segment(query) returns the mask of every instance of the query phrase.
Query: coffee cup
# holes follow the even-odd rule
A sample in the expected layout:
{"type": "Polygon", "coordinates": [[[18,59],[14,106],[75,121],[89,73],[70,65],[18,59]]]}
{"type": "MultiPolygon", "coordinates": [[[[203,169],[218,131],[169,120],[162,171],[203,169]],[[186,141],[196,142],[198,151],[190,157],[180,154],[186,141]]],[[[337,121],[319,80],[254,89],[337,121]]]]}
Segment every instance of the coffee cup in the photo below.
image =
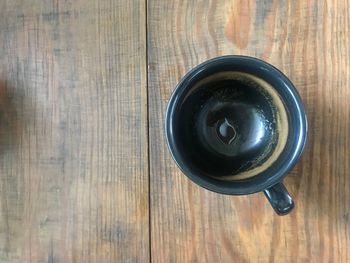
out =
{"type": "Polygon", "coordinates": [[[297,162],[303,151],[307,136],[307,119],[301,99],[296,89],[292,83],[283,73],[273,66],[259,59],[246,56],[224,56],[209,60],[195,67],[182,78],[176,87],[168,103],[165,127],[167,143],[173,158],[178,166],[187,177],[200,186],[212,191],[222,194],[235,195],[245,195],[263,191],[278,215],[284,215],[290,212],[294,206],[293,200],[282,182],[284,178],[297,162]]]}

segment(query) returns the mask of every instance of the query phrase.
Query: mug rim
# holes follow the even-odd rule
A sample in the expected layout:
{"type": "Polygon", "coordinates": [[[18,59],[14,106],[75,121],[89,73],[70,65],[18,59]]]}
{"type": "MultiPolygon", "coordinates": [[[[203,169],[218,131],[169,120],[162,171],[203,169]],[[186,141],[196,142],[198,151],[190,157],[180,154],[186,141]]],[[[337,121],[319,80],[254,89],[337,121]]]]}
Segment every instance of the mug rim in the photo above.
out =
{"type": "MultiPolygon", "coordinates": [[[[179,168],[191,181],[208,190],[223,194],[235,195],[250,194],[262,191],[282,181],[282,180],[295,165],[299,159],[304,149],[307,138],[307,120],[305,110],[299,94],[297,90],[290,80],[278,69],[272,65],[260,59],[254,57],[238,55],[227,55],[210,59],[192,68],[177,84],[168,102],[165,118],[165,129],[166,141],[172,157],[179,168]],[[228,181],[211,178],[204,176],[197,172],[192,171],[185,162],[178,150],[173,135],[173,115],[181,95],[186,94],[186,88],[189,89],[189,85],[194,78],[203,72],[213,67],[228,64],[235,64],[253,66],[260,70],[263,70],[278,80],[282,85],[277,87],[271,85],[283,99],[285,105],[285,99],[292,103],[293,111],[296,115],[296,122],[298,126],[296,133],[297,138],[292,149],[288,152],[284,153],[285,157],[290,155],[289,159],[279,164],[280,168],[272,174],[269,174],[270,166],[260,174],[266,174],[264,180],[259,180],[259,174],[247,179],[234,181],[228,181]]],[[[291,107],[284,105],[287,111],[291,111],[291,107]]],[[[276,159],[275,164],[279,161],[282,154],[276,159]]]]}

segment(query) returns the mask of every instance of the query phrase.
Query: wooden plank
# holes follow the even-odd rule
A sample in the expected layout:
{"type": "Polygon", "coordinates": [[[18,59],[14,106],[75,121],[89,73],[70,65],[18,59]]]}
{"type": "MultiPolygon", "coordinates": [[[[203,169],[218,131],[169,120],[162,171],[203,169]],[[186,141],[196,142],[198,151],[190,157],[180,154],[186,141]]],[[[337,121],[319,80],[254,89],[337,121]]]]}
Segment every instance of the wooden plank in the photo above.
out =
{"type": "Polygon", "coordinates": [[[171,0],[149,0],[148,5],[149,102],[150,122],[151,246],[153,262],[350,262],[350,184],[349,168],[350,145],[350,42],[350,2],[344,0],[330,1],[255,1],[225,0],[221,1],[171,0]],[[264,59],[281,69],[295,84],[300,92],[307,109],[309,120],[309,141],[301,161],[286,180],[286,184],[295,199],[296,207],[293,213],[284,217],[276,216],[262,193],[249,196],[235,197],[219,195],[200,188],[191,182],[181,173],[172,160],[165,143],[164,132],[164,117],[167,101],[178,80],[192,67],[210,58],[225,54],[242,54],[254,56],[264,59]]]}
{"type": "Polygon", "coordinates": [[[0,148],[1,152],[0,161],[0,262],[147,262],[149,258],[148,183],[146,50],[145,1],[101,0],[35,1],[5,0],[0,2],[0,148]]]}

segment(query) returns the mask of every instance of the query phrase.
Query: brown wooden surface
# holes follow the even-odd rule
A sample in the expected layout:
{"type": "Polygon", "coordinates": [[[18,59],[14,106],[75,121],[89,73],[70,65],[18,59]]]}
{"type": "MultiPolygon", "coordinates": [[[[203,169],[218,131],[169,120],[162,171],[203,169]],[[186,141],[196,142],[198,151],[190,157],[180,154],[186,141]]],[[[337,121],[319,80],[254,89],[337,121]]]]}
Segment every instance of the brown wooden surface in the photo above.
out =
{"type": "Polygon", "coordinates": [[[261,262],[350,262],[350,102],[350,2],[345,0],[308,1],[178,0],[76,0],[54,0],[46,1],[2,0],[0,4],[0,262],[149,262],[261,262]],[[201,189],[183,176],[171,158],[164,140],[164,114],[167,101],[178,80],[192,67],[210,58],[225,54],[246,54],[264,59],[278,67],[294,82],[301,94],[309,116],[309,141],[301,161],[286,179],[286,184],[295,199],[297,209],[285,218],[276,216],[262,194],[242,197],[221,196],[201,189]]]}
{"type": "Polygon", "coordinates": [[[146,50],[145,1],[108,0],[46,1],[2,0],[0,4],[0,202],[0,262],[63,262],[147,262],[149,258],[148,172],[146,50]]]}
{"type": "Polygon", "coordinates": [[[220,1],[178,0],[149,0],[148,5],[148,25],[150,140],[151,248],[153,262],[350,262],[350,101],[350,2],[345,0],[309,1],[268,1],[225,0],[220,1]],[[245,54],[264,59],[281,69],[296,84],[306,106],[309,119],[309,140],[302,160],[285,181],[296,202],[294,213],[284,217],[276,216],[262,194],[243,197],[221,196],[202,189],[189,181],[176,167],[165,144],[163,126],[166,103],[178,80],[192,67],[210,58],[226,54],[245,54]]]}

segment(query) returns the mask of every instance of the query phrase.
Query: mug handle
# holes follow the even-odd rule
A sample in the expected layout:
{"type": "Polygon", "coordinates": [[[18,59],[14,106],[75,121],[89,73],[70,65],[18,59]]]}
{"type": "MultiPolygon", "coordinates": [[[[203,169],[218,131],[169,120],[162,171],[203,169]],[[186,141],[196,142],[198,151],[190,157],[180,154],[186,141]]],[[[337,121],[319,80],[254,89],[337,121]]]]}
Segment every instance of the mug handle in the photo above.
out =
{"type": "Polygon", "coordinates": [[[292,198],[285,187],[282,183],[278,183],[269,188],[264,190],[264,193],[273,208],[277,214],[281,216],[284,215],[289,214],[287,213],[291,212],[294,207],[294,202],[292,198]]]}

